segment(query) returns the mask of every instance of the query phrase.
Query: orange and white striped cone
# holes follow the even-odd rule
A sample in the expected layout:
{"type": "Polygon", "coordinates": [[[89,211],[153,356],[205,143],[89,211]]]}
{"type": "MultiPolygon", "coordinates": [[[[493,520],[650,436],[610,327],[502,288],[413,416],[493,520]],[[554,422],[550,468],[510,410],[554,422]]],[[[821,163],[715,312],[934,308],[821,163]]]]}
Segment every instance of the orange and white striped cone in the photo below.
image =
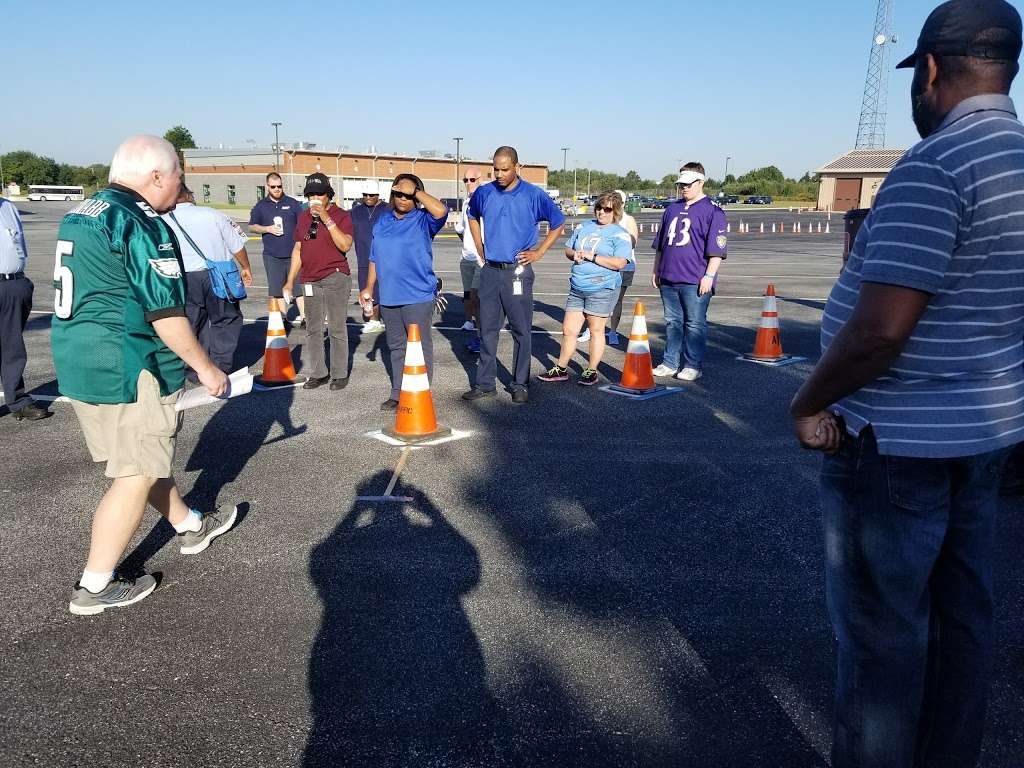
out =
{"type": "Polygon", "coordinates": [[[452,430],[445,426],[438,425],[435,414],[419,328],[418,324],[409,324],[407,331],[407,344],[400,395],[393,428],[385,428],[381,431],[390,437],[406,443],[417,443],[450,435],[452,430]]]}
{"type": "Polygon", "coordinates": [[[634,316],[628,343],[620,384],[609,386],[614,391],[630,394],[646,394],[665,388],[654,383],[653,368],[646,324],[645,309],[643,302],[636,302],[634,316]]]}
{"type": "Polygon", "coordinates": [[[743,355],[747,359],[766,362],[788,360],[791,356],[783,354],[780,336],[777,302],[774,285],[769,283],[766,291],[760,323],[752,353],[743,355]]]}
{"type": "Polygon", "coordinates": [[[281,313],[278,309],[276,300],[271,298],[269,302],[268,321],[263,368],[263,372],[254,380],[258,385],[269,388],[276,387],[294,386],[305,382],[305,378],[298,377],[294,367],[281,313]]]}

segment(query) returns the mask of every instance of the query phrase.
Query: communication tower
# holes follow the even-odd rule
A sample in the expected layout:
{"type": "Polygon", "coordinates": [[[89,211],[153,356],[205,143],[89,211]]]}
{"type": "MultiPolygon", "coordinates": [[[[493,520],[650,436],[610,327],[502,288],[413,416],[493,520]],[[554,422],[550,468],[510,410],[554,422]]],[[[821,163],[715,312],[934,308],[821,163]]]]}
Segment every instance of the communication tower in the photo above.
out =
{"type": "Polygon", "coordinates": [[[893,0],[878,0],[875,23],[870,52],[855,147],[857,149],[879,149],[885,147],[885,138],[889,68],[889,51],[898,41],[898,37],[891,31],[893,0]]]}

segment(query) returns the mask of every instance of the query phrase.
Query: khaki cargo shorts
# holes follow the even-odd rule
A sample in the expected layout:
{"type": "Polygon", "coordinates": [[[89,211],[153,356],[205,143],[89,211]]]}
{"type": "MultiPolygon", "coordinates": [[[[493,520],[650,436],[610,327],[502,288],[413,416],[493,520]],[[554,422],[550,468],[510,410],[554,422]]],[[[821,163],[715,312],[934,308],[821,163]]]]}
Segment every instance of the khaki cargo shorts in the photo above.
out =
{"type": "Polygon", "coordinates": [[[158,381],[149,371],[143,370],[139,375],[137,401],[133,403],[115,404],[91,404],[71,399],[72,404],[81,425],[93,462],[106,462],[105,475],[110,478],[141,476],[156,478],[170,478],[176,442],[176,435],[181,425],[181,414],[174,409],[182,390],[161,398],[158,381]]]}

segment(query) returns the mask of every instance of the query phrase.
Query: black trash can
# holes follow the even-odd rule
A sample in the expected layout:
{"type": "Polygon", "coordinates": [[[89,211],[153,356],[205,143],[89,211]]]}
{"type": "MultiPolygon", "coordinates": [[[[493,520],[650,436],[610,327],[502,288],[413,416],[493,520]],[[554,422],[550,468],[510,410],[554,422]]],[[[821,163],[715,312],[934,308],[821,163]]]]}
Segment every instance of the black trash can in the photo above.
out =
{"type": "Polygon", "coordinates": [[[870,209],[866,208],[860,209],[852,209],[846,212],[844,216],[844,244],[842,258],[842,265],[844,269],[854,243],[859,230],[870,209]]]}

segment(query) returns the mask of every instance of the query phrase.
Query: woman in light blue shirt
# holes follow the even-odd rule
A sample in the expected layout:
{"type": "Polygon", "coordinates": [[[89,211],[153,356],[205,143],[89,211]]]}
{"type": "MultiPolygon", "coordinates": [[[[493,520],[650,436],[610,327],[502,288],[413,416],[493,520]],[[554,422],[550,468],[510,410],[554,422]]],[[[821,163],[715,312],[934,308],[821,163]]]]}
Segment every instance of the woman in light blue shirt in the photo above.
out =
{"type": "Polygon", "coordinates": [[[393,182],[390,199],[392,209],[382,214],[375,224],[373,230],[366,287],[360,292],[360,300],[366,308],[372,301],[375,286],[379,283],[379,305],[390,353],[392,386],[389,398],[381,404],[381,410],[394,411],[397,407],[403,377],[408,325],[415,323],[419,326],[428,376],[432,381],[432,338],[430,332],[435,301],[441,285],[433,270],[432,239],[445,225],[449,210],[443,202],[425,192],[423,182],[414,174],[399,174],[393,182]]]}
{"type": "Polygon", "coordinates": [[[568,363],[576,348],[576,341],[585,319],[590,331],[588,364],[576,383],[587,386],[595,384],[598,378],[597,369],[605,349],[605,325],[615,306],[621,283],[620,271],[633,261],[632,238],[617,222],[621,220],[623,211],[622,199],[613,190],[600,195],[595,205],[596,219],[586,222],[573,233],[566,245],[565,255],[573,264],[570,276],[570,289],[566,304],[560,357],[554,366],[538,377],[540,381],[555,382],[568,381],[568,363]]]}

